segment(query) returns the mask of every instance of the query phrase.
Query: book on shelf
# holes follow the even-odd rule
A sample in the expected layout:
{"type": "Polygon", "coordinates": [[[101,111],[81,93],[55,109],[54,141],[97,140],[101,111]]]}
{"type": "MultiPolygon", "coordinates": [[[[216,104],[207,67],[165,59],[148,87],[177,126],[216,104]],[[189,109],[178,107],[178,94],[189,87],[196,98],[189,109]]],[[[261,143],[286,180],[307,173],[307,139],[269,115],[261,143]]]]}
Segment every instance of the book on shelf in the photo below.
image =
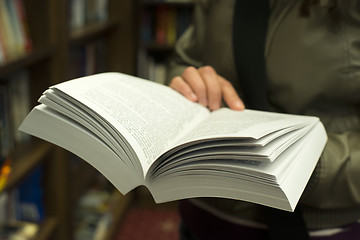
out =
{"type": "Polygon", "coordinates": [[[29,81],[30,81],[28,72],[25,69],[20,71],[16,72],[3,79],[0,79],[0,157],[6,158],[11,150],[17,145],[26,142],[30,139],[29,135],[19,132],[18,129],[19,126],[30,110],[30,94],[29,90],[30,88],[29,81]]]}
{"type": "Polygon", "coordinates": [[[140,185],[146,185],[157,203],[196,197],[220,197],[248,201],[293,212],[328,139],[325,130],[318,117],[249,110],[236,111],[225,108],[210,112],[206,107],[188,100],[177,92],[166,86],[132,76],[119,73],[102,73],[72,80],[50,87],[39,99],[40,104],[31,111],[21,125],[20,130],[58,145],[74,153],[96,168],[124,195],[140,185]]]}
{"type": "Polygon", "coordinates": [[[108,20],[108,0],[70,0],[70,29],[75,30],[80,29],[88,25],[104,22],[108,20]]]}
{"type": "Polygon", "coordinates": [[[28,71],[23,70],[14,73],[9,76],[7,80],[8,82],[8,93],[9,101],[8,99],[9,107],[9,112],[11,124],[11,133],[13,136],[14,144],[19,144],[25,142],[29,140],[29,136],[28,135],[18,131],[18,128],[25,117],[31,108],[30,105],[30,79],[28,71]]]}
{"type": "Polygon", "coordinates": [[[176,41],[190,24],[191,20],[192,9],[188,7],[181,7],[177,8],[173,6],[164,4],[160,4],[155,6],[144,7],[144,8],[141,14],[141,18],[140,39],[142,43],[146,45],[148,44],[152,45],[155,44],[161,46],[173,46],[176,41]]]}
{"type": "Polygon", "coordinates": [[[30,239],[34,239],[36,234],[39,229],[39,224],[34,222],[19,220],[16,215],[17,209],[17,194],[14,192],[0,192],[0,239],[23,239],[21,240],[30,239]]]}
{"type": "Polygon", "coordinates": [[[19,15],[15,5],[15,1],[11,0],[5,0],[5,1],[7,5],[7,9],[9,14],[9,20],[11,24],[11,28],[14,41],[14,47],[17,54],[20,55],[26,52],[25,45],[26,47],[25,40],[25,36],[22,36],[23,33],[21,29],[20,22],[20,15],[19,15]]]}
{"type": "Polygon", "coordinates": [[[4,239],[15,240],[15,239],[28,240],[35,239],[37,234],[39,230],[39,225],[35,223],[29,222],[12,222],[10,223],[6,223],[2,224],[0,234],[0,239],[4,239]]]}
{"type": "Polygon", "coordinates": [[[32,47],[32,43],[30,37],[27,25],[27,19],[24,7],[22,0],[0,0],[0,53],[0,63],[15,59],[20,57],[31,51],[32,47]]]}
{"type": "Polygon", "coordinates": [[[0,64],[4,63],[6,59],[5,52],[5,47],[3,41],[3,33],[1,31],[1,25],[0,27],[0,64]]]}
{"type": "Polygon", "coordinates": [[[7,157],[9,152],[13,145],[12,142],[12,138],[10,120],[10,116],[9,103],[8,88],[7,84],[3,83],[0,80],[0,156],[3,160],[7,157]]]}
{"type": "Polygon", "coordinates": [[[75,208],[76,210],[74,222],[77,223],[75,227],[75,233],[76,239],[89,239],[89,236],[94,236],[90,239],[96,240],[97,239],[106,239],[105,236],[109,230],[109,226],[112,222],[114,217],[115,210],[114,206],[116,203],[118,208],[119,201],[115,202],[114,201],[118,200],[119,196],[123,196],[119,192],[115,190],[105,178],[100,176],[95,181],[94,185],[89,187],[80,197],[77,203],[75,208]]]}
{"type": "Polygon", "coordinates": [[[69,66],[68,79],[82,76],[89,75],[99,72],[103,72],[106,66],[105,55],[107,50],[106,45],[103,40],[97,40],[78,47],[72,48],[70,52],[69,62],[70,62],[69,66]]]}
{"type": "MultiPolygon", "coordinates": [[[[39,223],[44,220],[44,200],[43,190],[42,171],[43,173],[42,167],[37,167],[34,171],[30,172],[22,182],[18,186],[14,188],[13,186],[9,189],[4,190],[4,187],[0,193],[0,228],[7,223],[22,222],[28,222],[39,223]]],[[[10,158],[8,158],[5,163],[5,167],[11,168],[12,166],[10,158]]],[[[11,172],[9,169],[7,174],[11,176],[11,172]]],[[[2,177],[4,176],[0,176],[0,181],[2,177]]]]}
{"type": "Polygon", "coordinates": [[[156,10],[155,33],[155,39],[156,43],[160,45],[164,45],[167,44],[167,24],[169,24],[169,22],[167,22],[167,12],[170,10],[165,6],[158,6],[156,10]]]}
{"type": "Polygon", "coordinates": [[[151,55],[147,53],[145,49],[141,48],[139,48],[137,54],[137,76],[150,80],[155,82],[164,84],[166,80],[168,72],[167,70],[167,66],[163,59],[156,59],[151,55]]]}
{"type": "Polygon", "coordinates": [[[19,23],[19,28],[20,34],[23,39],[22,40],[24,44],[24,48],[26,52],[30,52],[32,49],[33,48],[32,43],[30,36],[27,20],[27,16],[24,5],[22,1],[23,0],[13,0],[15,7],[19,23]]]}
{"type": "Polygon", "coordinates": [[[16,57],[17,55],[15,44],[16,43],[12,29],[10,15],[9,9],[7,7],[6,0],[0,0],[0,28],[1,33],[3,36],[2,41],[3,39],[4,44],[4,48],[7,53],[6,56],[10,59],[16,57]]]}

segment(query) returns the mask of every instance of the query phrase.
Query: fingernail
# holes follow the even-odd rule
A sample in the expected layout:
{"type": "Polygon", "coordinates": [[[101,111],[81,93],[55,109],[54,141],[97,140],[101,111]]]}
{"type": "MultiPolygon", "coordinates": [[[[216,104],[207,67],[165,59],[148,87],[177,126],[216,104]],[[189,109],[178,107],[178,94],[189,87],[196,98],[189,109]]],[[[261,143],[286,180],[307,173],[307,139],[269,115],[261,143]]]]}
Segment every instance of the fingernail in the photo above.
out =
{"type": "Polygon", "coordinates": [[[213,103],[211,107],[210,106],[211,110],[216,110],[220,108],[220,104],[216,102],[217,103],[213,103]]]}
{"type": "Polygon", "coordinates": [[[206,99],[203,100],[198,102],[200,103],[200,104],[204,106],[208,106],[208,103],[206,99]]]}
{"type": "Polygon", "coordinates": [[[192,99],[190,100],[197,101],[198,100],[196,95],[192,92],[189,97],[192,99]]]}
{"type": "Polygon", "coordinates": [[[245,108],[243,103],[240,101],[236,101],[235,105],[237,109],[244,109],[245,108]]]}

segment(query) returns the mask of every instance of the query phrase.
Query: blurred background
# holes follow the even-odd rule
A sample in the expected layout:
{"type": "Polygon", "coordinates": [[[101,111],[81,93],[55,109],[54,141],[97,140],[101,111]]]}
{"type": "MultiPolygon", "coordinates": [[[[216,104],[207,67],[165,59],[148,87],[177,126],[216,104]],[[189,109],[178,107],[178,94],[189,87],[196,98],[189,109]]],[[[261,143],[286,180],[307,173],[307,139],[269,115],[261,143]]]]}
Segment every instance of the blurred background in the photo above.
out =
{"type": "Polygon", "coordinates": [[[71,240],[94,239],[98,240],[127,239],[177,239],[179,219],[176,202],[164,204],[155,204],[150,194],[143,186],[123,196],[95,169],[82,160],[70,153],[51,144],[20,133],[17,128],[27,114],[37,103],[38,96],[50,86],[74,78],[101,72],[114,71],[135,75],[154,81],[163,83],[167,75],[167,59],[173,50],[175,41],[191,22],[193,7],[193,0],[4,0],[0,0],[0,170],[0,239],[52,239],[71,240]]]}

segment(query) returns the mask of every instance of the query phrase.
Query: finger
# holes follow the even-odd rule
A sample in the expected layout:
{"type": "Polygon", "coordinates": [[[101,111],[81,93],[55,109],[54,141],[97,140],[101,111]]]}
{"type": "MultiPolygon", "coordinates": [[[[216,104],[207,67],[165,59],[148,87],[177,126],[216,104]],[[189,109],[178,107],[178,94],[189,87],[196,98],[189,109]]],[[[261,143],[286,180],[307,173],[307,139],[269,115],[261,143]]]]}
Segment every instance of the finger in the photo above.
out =
{"type": "Polygon", "coordinates": [[[194,67],[187,67],[184,71],[181,76],[184,80],[191,88],[193,92],[194,92],[198,99],[198,102],[204,106],[207,106],[208,104],[207,98],[206,87],[205,83],[197,69],[194,67]]]}
{"type": "Polygon", "coordinates": [[[185,82],[183,78],[179,76],[176,76],[171,80],[170,87],[178,92],[188,99],[194,102],[197,102],[198,100],[197,96],[196,95],[188,84],[189,83],[185,82]]]}
{"type": "Polygon", "coordinates": [[[218,76],[216,72],[213,68],[209,66],[207,66],[199,68],[199,72],[204,82],[205,82],[207,94],[208,106],[210,110],[215,110],[219,108],[220,108],[221,102],[221,89],[220,84],[218,80],[218,76]]]}
{"type": "Polygon", "coordinates": [[[231,83],[225,79],[223,77],[219,76],[220,85],[221,85],[222,96],[225,102],[229,107],[230,109],[237,110],[241,110],[245,109],[245,106],[243,102],[239,96],[231,83]]]}

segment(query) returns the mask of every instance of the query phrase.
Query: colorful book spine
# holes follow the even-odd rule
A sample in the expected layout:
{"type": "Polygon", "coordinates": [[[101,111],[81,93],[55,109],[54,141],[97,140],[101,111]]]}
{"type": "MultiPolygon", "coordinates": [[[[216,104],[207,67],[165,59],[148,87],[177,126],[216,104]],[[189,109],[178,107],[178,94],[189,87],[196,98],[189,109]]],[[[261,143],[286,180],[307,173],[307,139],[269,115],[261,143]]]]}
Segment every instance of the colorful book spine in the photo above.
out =
{"type": "Polygon", "coordinates": [[[140,31],[141,42],[145,44],[148,44],[152,42],[154,38],[153,33],[153,28],[152,30],[153,24],[153,12],[146,9],[144,9],[141,16],[141,27],[140,31]]]}
{"type": "Polygon", "coordinates": [[[0,65],[5,62],[6,57],[5,56],[5,49],[3,45],[3,42],[1,34],[1,29],[0,31],[0,65]]]}
{"type": "Polygon", "coordinates": [[[169,8],[167,12],[167,18],[166,33],[167,31],[166,41],[168,45],[174,45],[176,41],[177,37],[176,24],[177,26],[177,13],[175,9],[171,8],[169,8]]]}
{"type": "Polygon", "coordinates": [[[70,29],[75,30],[80,29],[92,24],[100,23],[108,20],[108,0],[70,0],[70,29]]]}
{"type": "Polygon", "coordinates": [[[178,8],[171,5],[163,4],[158,4],[155,6],[150,5],[144,8],[142,12],[141,19],[140,39],[143,44],[150,44],[154,43],[160,46],[166,45],[167,46],[173,46],[177,40],[191,23],[191,16],[192,8],[188,7],[180,7],[178,8]]]}
{"type": "Polygon", "coordinates": [[[21,35],[23,37],[24,47],[26,52],[30,52],[32,49],[33,48],[32,43],[30,36],[27,20],[27,17],[23,2],[22,0],[13,0],[14,2],[18,18],[20,27],[21,35]]]}
{"type": "Polygon", "coordinates": [[[5,63],[3,62],[14,60],[28,53],[32,49],[32,45],[27,26],[27,21],[23,3],[22,0],[0,0],[0,63],[5,63]]]}
{"type": "Polygon", "coordinates": [[[16,41],[14,39],[14,35],[12,30],[9,12],[6,2],[6,0],[0,0],[0,7],[1,15],[0,13],[1,18],[0,22],[2,23],[1,27],[3,30],[4,41],[5,49],[7,53],[8,60],[11,60],[15,58],[17,54],[16,53],[16,49],[15,45],[16,41]]]}
{"type": "Polygon", "coordinates": [[[15,5],[13,0],[5,0],[7,6],[8,14],[11,26],[10,28],[12,32],[11,32],[13,39],[14,43],[13,48],[14,46],[15,57],[21,56],[22,54],[26,53],[25,46],[25,37],[22,35],[22,31],[20,25],[20,16],[19,16],[15,5]]]}
{"type": "Polygon", "coordinates": [[[164,6],[158,6],[156,10],[156,20],[155,39],[157,44],[160,45],[164,45],[166,44],[166,40],[167,22],[167,8],[164,6]]]}

